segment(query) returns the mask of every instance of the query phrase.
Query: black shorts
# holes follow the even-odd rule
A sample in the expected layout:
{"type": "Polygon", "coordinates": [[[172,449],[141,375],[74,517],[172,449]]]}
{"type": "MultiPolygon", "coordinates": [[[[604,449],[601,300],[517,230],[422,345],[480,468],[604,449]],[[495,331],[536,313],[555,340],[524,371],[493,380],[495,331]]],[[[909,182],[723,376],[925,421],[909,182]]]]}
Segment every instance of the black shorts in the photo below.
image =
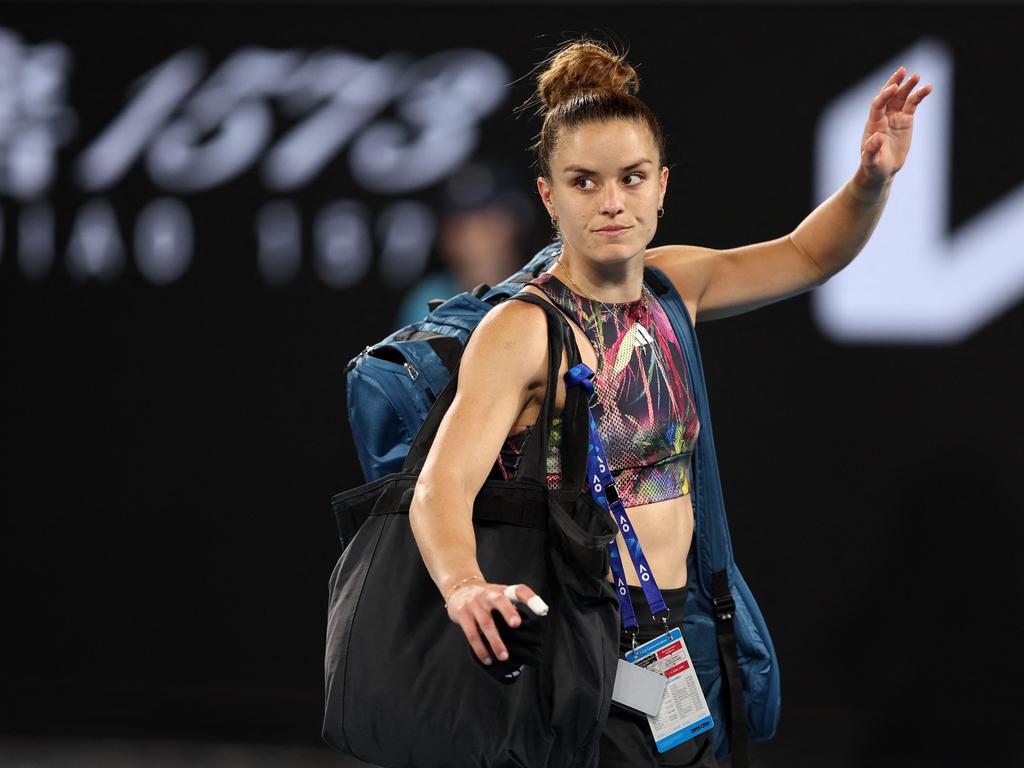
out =
{"type": "MultiPolygon", "coordinates": [[[[599,768],[655,768],[659,766],[690,766],[702,768],[718,768],[710,736],[702,734],[662,753],[658,752],[646,716],[637,715],[618,706],[613,701],[600,743],[599,768]]],[[[630,595],[639,624],[638,643],[646,642],[663,633],[663,624],[653,622],[642,588],[629,586],[630,595]]],[[[661,590],[670,612],[669,626],[681,626],[687,588],[661,590]]],[[[623,635],[620,647],[620,657],[632,647],[627,636],[623,635]]]]}

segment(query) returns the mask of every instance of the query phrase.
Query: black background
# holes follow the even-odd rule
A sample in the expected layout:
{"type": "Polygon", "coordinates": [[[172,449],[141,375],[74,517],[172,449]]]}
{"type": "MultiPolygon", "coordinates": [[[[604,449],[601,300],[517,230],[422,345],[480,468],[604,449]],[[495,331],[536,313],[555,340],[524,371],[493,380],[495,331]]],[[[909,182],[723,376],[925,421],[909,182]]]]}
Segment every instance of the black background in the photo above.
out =
{"type": "MultiPolygon", "coordinates": [[[[400,294],[384,288],[373,272],[357,287],[335,291],[316,279],[306,253],[298,280],[268,288],[256,272],[253,214],[270,196],[254,172],[213,191],[183,196],[195,220],[196,254],[186,277],[167,287],[152,286],[131,268],[108,284],[74,282],[60,266],[40,282],[25,281],[12,258],[17,201],[6,199],[0,293],[3,312],[3,632],[0,726],[6,733],[170,736],[317,743],[321,713],[327,576],[340,551],[327,502],[332,494],[362,482],[345,414],[343,364],[387,332],[400,294]]],[[[763,765],[1021,765],[1019,644],[1024,641],[1021,510],[1024,308],[1019,303],[961,343],[941,346],[839,345],[820,335],[805,295],[748,314],[699,326],[735,555],[767,618],[783,672],[783,710],[777,739],[753,748],[763,765]]],[[[75,55],[68,96],[81,121],[75,139],[61,151],[61,174],[49,195],[56,211],[58,258],[85,194],[72,182],[70,162],[123,106],[130,82],[185,46],[198,44],[215,64],[243,45],[309,49],[334,45],[376,58],[396,48],[417,56],[469,45],[494,52],[518,79],[568,33],[609,31],[629,45],[645,98],[666,124],[672,170],[665,215],[653,245],[681,242],[724,248],[771,239],[791,231],[812,208],[814,122],[827,100],[926,34],[943,39],[955,56],[951,229],[967,221],[1024,182],[1021,10],[997,6],[453,6],[227,5],[49,5],[0,7],[0,23],[32,43],[60,39],[75,55]]],[[[528,145],[540,123],[511,113],[531,92],[526,79],[510,85],[508,99],[483,124],[480,152],[502,157],[522,171],[523,190],[533,193],[528,145]]],[[[355,187],[340,159],[297,195],[307,235],[312,211],[338,196],[385,202],[355,187]]],[[[126,226],[157,192],[138,163],[107,197],[126,226]]],[[[546,241],[539,229],[523,260],[546,241]]],[[[916,119],[932,120],[927,99],[916,119]]]]}

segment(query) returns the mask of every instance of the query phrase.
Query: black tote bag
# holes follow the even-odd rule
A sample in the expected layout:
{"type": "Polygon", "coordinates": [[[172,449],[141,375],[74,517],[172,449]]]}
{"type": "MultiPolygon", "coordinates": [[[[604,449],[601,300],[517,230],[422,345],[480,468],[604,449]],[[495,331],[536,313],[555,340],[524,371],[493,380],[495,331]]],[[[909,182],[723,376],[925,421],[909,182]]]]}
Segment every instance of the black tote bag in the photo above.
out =
{"type": "Polygon", "coordinates": [[[462,629],[449,619],[420,554],[407,516],[415,484],[441,421],[456,394],[458,367],[422,425],[401,470],[331,498],[344,551],[331,574],[325,665],[325,710],[322,733],[327,743],[362,760],[388,768],[488,768],[501,767],[593,768],[597,764],[599,739],[607,719],[617,665],[620,612],[612,584],[604,578],[609,569],[609,544],[618,532],[610,515],[596,504],[584,484],[589,431],[586,392],[578,387],[567,391],[563,416],[561,485],[556,491],[547,489],[545,456],[562,351],[566,348],[570,367],[581,362],[573,333],[557,309],[527,292],[509,298],[541,305],[548,318],[548,386],[536,433],[526,445],[519,480],[487,479],[475,499],[473,519],[480,570],[488,582],[529,584],[551,607],[542,623],[540,664],[526,667],[512,685],[499,682],[475,661],[462,629]]]}

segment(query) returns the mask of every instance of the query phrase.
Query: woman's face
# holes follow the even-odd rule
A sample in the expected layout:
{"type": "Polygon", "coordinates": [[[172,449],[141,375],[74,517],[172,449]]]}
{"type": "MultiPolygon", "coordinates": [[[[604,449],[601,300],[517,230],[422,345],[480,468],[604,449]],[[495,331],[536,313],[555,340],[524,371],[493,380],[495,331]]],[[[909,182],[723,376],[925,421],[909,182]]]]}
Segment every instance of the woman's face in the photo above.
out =
{"type": "Polygon", "coordinates": [[[669,171],[667,167],[658,168],[659,157],[653,136],[647,127],[631,120],[617,119],[612,121],[586,123],[560,137],[550,161],[550,179],[538,178],[538,190],[550,215],[557,217],[563,243],[571,249],[597,262],[608,263],[624,261],[644,250],[656,231],[658,209],[663,203],[669,171]],[[622,227],[609,232],[608,227],[622,227]]]}

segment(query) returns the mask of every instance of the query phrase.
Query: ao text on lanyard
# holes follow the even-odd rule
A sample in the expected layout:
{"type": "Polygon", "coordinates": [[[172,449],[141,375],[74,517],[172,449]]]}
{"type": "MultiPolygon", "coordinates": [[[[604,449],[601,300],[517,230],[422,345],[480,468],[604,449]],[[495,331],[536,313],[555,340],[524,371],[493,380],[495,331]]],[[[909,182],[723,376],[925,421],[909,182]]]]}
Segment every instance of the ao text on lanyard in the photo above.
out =
{"type": "MultiPolygon", "coordinates": [[[[587,471],[591,494],[599,506],[606,508],[617,522],[640,582],[653,619],[657,620],[659,614],[667,632],[669,611],[646,558],[638,538],[615,488],[592,408],[592,398],[594,391],[594,372],[583,362],[566,371],[565,380],[568,388],[582,386],[590,397],[588,401],[588,414],[590,422],[587,471]]],[[[617,542],[613,540],[609,545],[611,566],[614,576],[624,629],[631,634],[633,649],[637,645],[638,624],[630,598],[622,561],[617,542]]]]}

